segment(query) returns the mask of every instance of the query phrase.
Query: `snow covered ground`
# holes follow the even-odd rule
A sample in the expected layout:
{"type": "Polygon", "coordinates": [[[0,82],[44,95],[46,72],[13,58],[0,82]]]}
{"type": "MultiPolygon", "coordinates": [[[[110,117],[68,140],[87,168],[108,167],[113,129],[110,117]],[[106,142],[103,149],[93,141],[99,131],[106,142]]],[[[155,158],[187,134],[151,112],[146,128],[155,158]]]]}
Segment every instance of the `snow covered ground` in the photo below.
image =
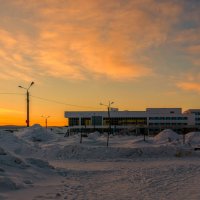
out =
{"type": "Polygon", "coordinates": [[[194,149],[200,146],[200,132],[188,133],[185,138],[185,144],[183,144],[183,137],[179,135],[171,130],[165,130],[154,137],[148,137],[143,142],[143,137],[129,136],[122,136],[118,135],[110,137],[109,148],[106,147],[106,135],[101,135],[97,132],[88,134],[88,137],[84,137],[80,145],[80,135],[72,135],[68,137],[64,137],[67,128],[57,128],[47,130],[38,125],[27,128],[22,128],[18,131],[10,132],[0,129],[0,199],[19,200],[68,199],[102,199],[106,200],[114,199],[118,200],[127,199],[134,199],[138,200],[151,199],[188,199],[200,199],[200,194],[198,182],[200,178],[200,151],[194,149]]]}

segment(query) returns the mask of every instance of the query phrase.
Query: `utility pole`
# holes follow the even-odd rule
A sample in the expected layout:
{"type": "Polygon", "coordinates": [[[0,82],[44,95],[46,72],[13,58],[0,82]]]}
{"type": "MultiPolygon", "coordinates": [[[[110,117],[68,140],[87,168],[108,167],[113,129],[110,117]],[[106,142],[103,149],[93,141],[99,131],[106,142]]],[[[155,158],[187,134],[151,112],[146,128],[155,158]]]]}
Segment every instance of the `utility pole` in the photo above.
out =
{"type": "Polygon", "coordinates": [[[27,93],[27,118],[26,123],[27,121],[27,127],[29,127],[30,120],[29,115],[29,101],[30,103],[29,96],[29,92],[28,89],[26,95],[27,93]]]}
{"type": "Polygon", "coordinates": [[[30,87],[35,83],[33,82],[32,81],[28,88],[26,88],[22,86],[18,86],[18,87],[26,90],[26,95],[27,99],[26,97],[27,103],[27,113],[26,122],[28,128],[30,124],[30,119],[29,115],[30,117],[29,112],[29,101],[30,103],[29,96],[29,91],[30,87]]]}
{"type": "Polygon", "coordinates": [[[47,131],[47,126],[48,128],[47,123],[47,119],[51,116],[44,116],[42,115],[41,117],[45,118],[45,126],[47,131]]]}
{"type": "Polygon", "coordinates": [[[110,112],[111,104],[115,103],[113,102],[111,102],[109,101],[108,105],[106,105],[101,103],[99,104],[107,107],[108,116],[109,124],[109,130],[107,136],[107,148],[109,144],[109,137],[111,133],[111,121],[110,112]]]}

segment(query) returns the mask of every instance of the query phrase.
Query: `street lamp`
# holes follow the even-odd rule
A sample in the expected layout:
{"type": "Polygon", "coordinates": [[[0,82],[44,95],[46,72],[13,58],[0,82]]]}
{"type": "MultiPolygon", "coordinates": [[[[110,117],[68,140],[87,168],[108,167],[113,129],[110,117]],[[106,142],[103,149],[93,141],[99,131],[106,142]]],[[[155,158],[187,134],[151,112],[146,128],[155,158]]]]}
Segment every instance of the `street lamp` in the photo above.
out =
{"type": "Polygon", "coordinates": [[[110,112],[111,104],[115,103],[113,102],[111,102],[109,101],[108,105],[101,103],[99,104],[107,107],[108,114],[109,124],[109,129],[107,137],[107,148],[108,146],[109,140],[109,136],[111,133],[111,121],[110,112]]]}
{"type": "Polygon", "coordinates": [[[94,130],[95,132],[96,119],[95,113],[93,113],[93,122],[94,130]]]}
{"type": "Polygon", "coordinates": [[[26,123],[28,128],[29,126],[30,119],[29,116],[29,91],[30,87],[35,83],[33,82],[32,81],[28,88],[26,88],[22,86],[18,86],[18,87],[26,90],[27,102],[27,116],[26,123]]]}
{"type": "Polygon", "coordinates": [[[41,117],[45,118],[45,126],[47,130],[47,119],[51,116],[44,116],[42,115],[41,117]]]}

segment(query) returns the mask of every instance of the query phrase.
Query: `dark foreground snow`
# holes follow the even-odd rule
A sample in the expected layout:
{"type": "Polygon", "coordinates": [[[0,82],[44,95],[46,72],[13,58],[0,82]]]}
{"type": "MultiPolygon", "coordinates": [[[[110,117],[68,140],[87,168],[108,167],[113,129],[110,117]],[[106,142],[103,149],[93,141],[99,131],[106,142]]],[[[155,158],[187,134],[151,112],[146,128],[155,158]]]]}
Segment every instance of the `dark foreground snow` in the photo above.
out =
{"type": "Polygon", "coordinates": [[[110,146],[106,148],[106,137],[95,133],[91,134],[88,138],[83,138],[83,144],[78,143],[80,139],[78,135],[66,137],[62,134],[56,134],[57,130],[53,131],[46,131],[38,125],[12,133],[1,131],[0,134],[0,199],[19,200],[68,199],[98,199],[102,200],[113,199],[119,200],[126,199],[133,199],[140,200],[151,199],[155,200],[166,199],[174,200],[181,199],[192,199],[196,200],[200,199],[200,193],[198,183],[200,179],[200,151],[194,151],[194,147],[198,147],[199,143],[199,133],[191,133],[186,136],[186,144],[182,145],[182,138],[175,133],[169,130],[160,133],[157,137],[151,138],[147,138],[147,141],[143,141],[142,137],[128,136],[111,136],[110,141],[110,146]]]}

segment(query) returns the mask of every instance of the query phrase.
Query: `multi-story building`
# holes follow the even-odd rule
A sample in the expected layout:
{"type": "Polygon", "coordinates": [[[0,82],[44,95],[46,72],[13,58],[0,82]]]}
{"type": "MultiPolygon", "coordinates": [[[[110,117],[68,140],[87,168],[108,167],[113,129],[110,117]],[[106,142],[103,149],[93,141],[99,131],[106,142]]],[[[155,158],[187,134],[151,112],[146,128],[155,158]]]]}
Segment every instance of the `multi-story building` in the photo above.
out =
{"type": "Polygon", "coordinates": [[[198,126],[200,125],[200,109],[190,109],[184,112],[186,114],[191,114],[195,115],[195,125],[198,126]]]}
{"type": "Polygon", "coordinates": [[[142,131],[146,130],[150,133],[154,133],[162,130],[168,128],[170,128],[178,132],[181,132],[186,129],[198,129],[200,126],[200,109],[192,109],[182,112],[182,108],[147,108],[146,111],[120,111],[117,109],[110,109],[110,119],[108,111],[66,111],[65,116],[68,120],[68,124],[69,128],[73,131],[79,131],[80,129],[90,131],[94,130],[105,131],[111,126],[112,131],[118,132],[119,131],[128,129],[134,132],[138,133],[142,131]]]}

